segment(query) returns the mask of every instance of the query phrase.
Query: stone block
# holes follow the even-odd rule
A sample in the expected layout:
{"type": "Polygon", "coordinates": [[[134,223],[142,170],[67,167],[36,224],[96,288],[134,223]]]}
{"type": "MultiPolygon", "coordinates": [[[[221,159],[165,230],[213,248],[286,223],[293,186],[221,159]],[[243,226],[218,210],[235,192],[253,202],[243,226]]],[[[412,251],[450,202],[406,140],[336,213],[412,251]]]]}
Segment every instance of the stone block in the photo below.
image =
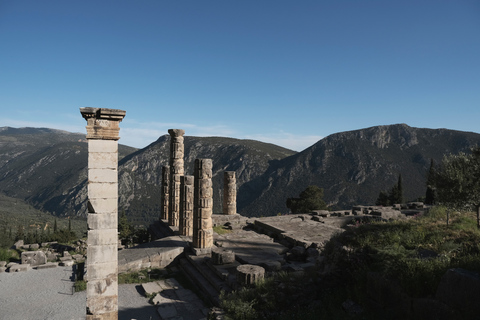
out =
{"type": "Polygon", "coordinates": [[[1,273],[5,272],[7,268],[5,267],[0,267],[0,273],[1,273]]]}
{"type": "Polygon", "coordinates": [[[88,230],[87,244],[88,246],[111,245],[118,244],[118,231],[115,225],[115,229],[100,229],[88,230]]]}
{"type": "Polygon", "coordinates": [[[47,263],[47,258],[44,252],[42,251],[30,251],[26,252],[22,252],[21,255],[21,263],[24,264],[28,264],[32,266],[35,266],[47,263]]]}
{"type": "MultiPolygon", "coordinates": [[[[118,319],[118,295],[114,295],[110,296],[101,295],[89,296],[87,294],[87,320],[109,320],[118,319]],[[110,314],[113,314],[113,316],[109,317],[110,314]],[[116,312],[116,317],[114,316],[116,312]],[[90,315],[94,315],[93,317],[90,315]]],[[[87,283],[87,289],[88,287],[88,281],[87,283]]]]}
{"type": "Polygon", "coordinates": [[[113,140],[93,140],[93,139],[88,141],[88,151],[94,153],[100,153],[104,152],[111,153],[117,153],[118,151],[118,145],[117,141],[113,140]]]}
{"type": "Polygon", "coordinates": [[[17,250],[23,247],[24,243],[24,240],[19,240],[12,246],[14,247],[12,248],[17,250]]]}
{"type": "Polygon", "coordinates": [[[111,245],[91,246],[87,246],[87,256],[90,262],[101,263],[113,261],[117,261],[118,251],[117,247],[117,243],[111,245]]]}
{"type": "MultiPolygon", "coordinates": [[[[91,229],[97,230],[98,229],[104,230],[105,229],[110,229],[117,228],[118,226],[118,214],[115,210],[115,212],[102,213],[88,214],[87,219],[88,228],[91,229]]],[[[116,207],[117,200],[118,199],[107,199],[114,201],[116,207]]]]}
{"type": "Polygon", "coordinates": [[[71,259],[67,259],[62,261],[58,264],[61,266],[72,266],[74,265],[74,261],[71,259]]]}
{"type": "Polygon", "coordinates": [[[8,264],[7,263],[6,261],[0,261],[0,267],[4,267],[8,264]]]}
{"type": "Polygon", "coordinates": [[[233,251],[229,250],[225,250],[217,248],[213,248],[212,251],[211,257],[213,265],[217,265],[230,264],[235,262],[235,254],[233,251]]]}
{"type": "Polygon", "coordinates": [[[152,295],[156,293],[161,292],[162,290],[161,286],[156,282],[147,282],[149,283],[144,283],[141,285],[147,295],[152,295]]]}
{"type": "Polygon", "coordinates": [[[117,183],[118,181],[118,171],[114,169],[91,169],[89,170],[88,171],[88,181],[91,182],[104,182],[117,183]]]}
{"type": "Polygon", "coordinates": [[[118,293],[118,285],[117,276],[116,274],[104,279],[89,279],[87,282],[87,297],[99,296],[116,296],[118,293]]]}
{"type": "Polygon", "coordinates": [[[92,265],[87,264],[87,270],[88,268],[87,277],[86,281],[87,280],[103,279],[111,277],[117,274],[118,270],[118,263],[116,262],[105,262],[101,263],[96,263],[92,265]]]}
{"type": "Polygon", "coordinates": [[[35,268],[38,270],[51,268],[55,268],[59,265],[57,263],[53,262],[47,262],[47,263],[43,265],[39,265],[35,268]]]}
{"type": "Polygon", "coordinates": [[[237,267],[237,282],[241,284],[242,285],[251,285],[260,280],[264,278],[265,270],[263,267],[258,266],[254,265],[245,264],[237,267]]]}
{"type": "Polygon", "coordinates": [[[31,266],[28,264],[17,264],[10,266],[8,270],[10,272],[22,272],[31,270],[31,266]]]}
{"type": "MultiPolygon", "coordinates": [[[[89,183],[88,186],[88,198],[94,200],[98,199],[99,198],[104,198],[117,199],[118,197],[118,184],[116,183],[89,183]]],[[[97,208],[93,207],[97,213],[100,212],[97,208]]]]}
{"type": "Polygon", "coordinates": [[[94,169],[113,169],[117,170],[118,166],[118,154],[116,153],[111,153],[101,152],[95,153],[89,152],[88,157],[88,168],[89,170],[94,169]]]}
{"type": "Polygon", "coordinates": [[[36,243],[34,244],[30,244],[29,247],[30,250],[38,250],[40,247],[40,245],[36,243]]]}

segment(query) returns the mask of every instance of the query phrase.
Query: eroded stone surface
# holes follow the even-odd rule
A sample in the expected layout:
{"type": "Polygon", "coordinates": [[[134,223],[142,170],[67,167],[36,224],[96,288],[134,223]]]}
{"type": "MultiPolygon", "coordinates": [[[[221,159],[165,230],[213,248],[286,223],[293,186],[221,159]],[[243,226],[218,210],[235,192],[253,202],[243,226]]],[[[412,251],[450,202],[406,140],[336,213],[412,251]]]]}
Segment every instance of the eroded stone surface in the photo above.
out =
{"type": "Polygon", "coordinates": [[[193,247],[201,249],[213,247],[213,227],[212,220],[213,204],[212,169],[213,165],[211,159],[196,159],[195,164],[194,177],[195,175],[194,204],[193,242],[193,247]]]}

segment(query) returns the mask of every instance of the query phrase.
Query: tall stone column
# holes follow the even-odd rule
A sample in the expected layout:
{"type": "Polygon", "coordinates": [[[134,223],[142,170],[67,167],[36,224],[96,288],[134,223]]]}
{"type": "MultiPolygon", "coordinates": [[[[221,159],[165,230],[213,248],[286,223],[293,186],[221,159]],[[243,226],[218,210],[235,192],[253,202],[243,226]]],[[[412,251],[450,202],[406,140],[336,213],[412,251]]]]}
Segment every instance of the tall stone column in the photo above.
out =
{"type": "Polygon", "coordinates": [[[180,197],[180,210],[179,231],[181,235],[188,236],[192,236],[193,232],[193,225],[194,191],[194,176],[188,175],[180,177],[181,184],[180,197]]]}
{"type": "Polygon", "coordinates": [[[118,154],[119,124],[127,113],[122,110],[99,108],[80,108],[82,116],[87,120],[88,158],[88,210],[87,267],[86,320],[105,320],[118,319],[118,256],[117,252],[118,238],[118,154]]]}
{"type": "Polygon", "coordinates": [[[170,189],[169,212],[168,221],[170,226],[179,226],[180,186],[180,178],[184,173],[184,137],[185,131],[181,129],[169,129],[168,132],[171,136],[170,149],[170,189]]]}
{"type": "Polygon", "coordinates": [[[194,185],[194,213],[193,236],[193,248],[205,249],[213,247],[213,226],[212,222],[213,200],[212,175],[212,159],[196,159],[195,162],[194,174],[195,178],[194,185]]]}
{"type": "Polygon", "coordinates": [[[169,212],[169,200],[170,178],[170,166],[163,166],[162,173],[161,197],[161,212],[160,219],[163,220],[168,220],[169,212]]]}
{"type": "Polygon", "coordinates": [[[229,215],[233,215],[237,213],[236,210],[236,181],[235,171],[224,171],[224,178],[223,201],[223,214],[229,215]]]}

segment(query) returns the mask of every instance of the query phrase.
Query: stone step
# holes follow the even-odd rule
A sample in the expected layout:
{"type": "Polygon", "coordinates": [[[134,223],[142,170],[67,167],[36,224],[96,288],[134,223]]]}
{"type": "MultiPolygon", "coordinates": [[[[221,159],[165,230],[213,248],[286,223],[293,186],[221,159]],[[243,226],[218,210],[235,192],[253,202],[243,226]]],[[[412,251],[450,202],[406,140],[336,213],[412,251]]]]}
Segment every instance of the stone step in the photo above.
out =
{"type": "Polygon", "coordinates": [[[231,292],[232,290],[225,280],[212,270],[208,263],[210,259],[209,257],[192,255],[192,254],[185,253],[186,258],[192,262],[192,264],[202,275],[215,289],[219,294],[221,291],[225,291],[227,293],[231,292]]]}
{"type": "Polygon", "coordinates": [[[193,264],[192,261],[186,258],[181,258],[179,261],[179,267],[187,277],[213,305],[220,306],[219,296],[219,292],[210,284],[197,269],[193,264]]]}

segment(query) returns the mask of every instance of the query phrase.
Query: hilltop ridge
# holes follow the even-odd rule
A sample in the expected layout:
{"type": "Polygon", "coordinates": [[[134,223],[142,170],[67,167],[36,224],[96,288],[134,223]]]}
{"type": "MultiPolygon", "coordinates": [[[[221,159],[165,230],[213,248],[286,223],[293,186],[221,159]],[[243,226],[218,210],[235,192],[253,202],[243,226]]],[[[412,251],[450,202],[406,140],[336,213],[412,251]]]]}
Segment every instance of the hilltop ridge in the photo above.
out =
{"type": "MultiPolygon", "coordinates": [[[[327,136],[303,151],[297,152],[271,144],[258,141],[219,137],[199,137],[185,136],[185,174],[192,174],[194,158],[213,158],[214,212],[220,213],[223,186],[222,171],[235,171],[237,176],[237,211],[246,216],[265,216],[288,212],[285,202],[288,197],[295,197],[309,185],[314,184],[325,189],[325,201],[332,207],[338,209],[348,208],[356,204],[373,204],[380,190],[387,190],[396,182],[398,175],[402,175],[406,200],[412,200],[425,195],[425,176],[432,158],[438,163],[445,154],[467,151],[474,145],[480,144],[480,134],[446,129],[432,129],[411,127],[405,124],[394,124],[337,133],[327,136]]],[[[59,215],[85,216],[87,149],[84,135],[42,128],[4,129],[0,130],[0,191],[11,197],[21,198],[38,208],[59,215]]],[[[158,218],[160,203],[160,186],[162,166],[168,164],[170,135],[163,135],[142,150],[119,145],[119,211],[125,210],[135,223],[146,224],[158,218]]]]}

